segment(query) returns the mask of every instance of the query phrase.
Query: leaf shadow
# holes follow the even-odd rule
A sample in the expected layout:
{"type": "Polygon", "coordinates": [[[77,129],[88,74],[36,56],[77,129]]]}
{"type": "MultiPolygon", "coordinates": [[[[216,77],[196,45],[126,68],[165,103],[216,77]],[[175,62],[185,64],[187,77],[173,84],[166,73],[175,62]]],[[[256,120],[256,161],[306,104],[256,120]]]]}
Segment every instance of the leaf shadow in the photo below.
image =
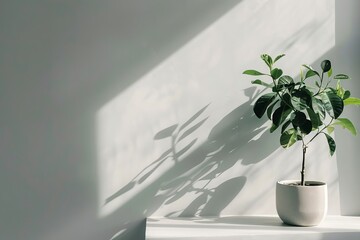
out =
{"type": "Polygon", "coordinates": [[[247,176],[241,175],[228,179],[222,178],[223,174],[231,169],[235,164],[240,163],[241,165],[256,164],[265,158],[278,147],[263,130],[267,129],[264,125],[266,120],[259,120],[253,113],[251,104],[260,92],[254,87],[243,90],[248,100],[223,117],[210,131],[207,138],[202,144],[194,145],[197,141],[196,132],[208,120],[208,116],[200,118],[208,111],[209,104],[199,110],[184,123],[176,123],[156,133],[154,137],[155,141],[159,139],[168,140],[170,147],[160,157],[146,167],[125,186],[115,193],[107,198],[106,204],[121,196],[126,192],[130,192],[135,188],[139,189],[141,184],[141,191],[137,191],[129,200],[122,205],[121,209],[127,208],[132,209],[140,207],[136,203],[140,203],[141,208],[137,210],[140,216],[150,216],[162,207],[181,202],[181,208],[165,214],[166,217],[193,216],[219,216],[224,209],[237,197],[244,187],[247,181],[247,176]],[[161,171],[161,166],[169,163],[173,165],[165,171],[161,171]],[[190,142],[179,150],[179,141],[186,141],[190,142]],[[262,151],[246,151],[249,147],[262,149],[262,151]],[[265,138],[254,138],[259,135],[265,138]],[[146,181],[151,177],[151,181],[146,181]]]}

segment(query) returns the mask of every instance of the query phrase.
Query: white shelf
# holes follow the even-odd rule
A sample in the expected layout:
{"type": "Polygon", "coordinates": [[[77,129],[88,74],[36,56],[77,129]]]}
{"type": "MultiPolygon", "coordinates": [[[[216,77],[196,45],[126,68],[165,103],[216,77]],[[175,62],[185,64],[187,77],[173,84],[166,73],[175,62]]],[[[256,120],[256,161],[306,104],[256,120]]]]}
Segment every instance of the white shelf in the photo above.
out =
{"type": "Polygon", "coordinates": [[[146,240],[169,240],[173,239],[180,240],[213,240],[217,239],[228,240],[238,239],[245,240],[279,240],[283,239],[300,240],[306,239],[313,240],[333,240],[338,239],[345,240],[360,239],[360,217],[334,216],[328,216],[320,225],[313,227],[296,227],[283,224],[277,216],[225,216],[221,217],[170,218],[163,218],[151,217],[147,219],[146,236],[146,240]]]}

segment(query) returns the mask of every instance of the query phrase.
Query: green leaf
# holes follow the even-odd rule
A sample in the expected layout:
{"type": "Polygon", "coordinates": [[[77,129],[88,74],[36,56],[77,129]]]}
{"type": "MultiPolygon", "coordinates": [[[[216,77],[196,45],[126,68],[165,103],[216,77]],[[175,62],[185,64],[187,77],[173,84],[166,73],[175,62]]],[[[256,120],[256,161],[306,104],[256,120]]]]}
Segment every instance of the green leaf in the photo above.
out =
{"type": "Polygon", "coordinates": [[[344,99],[342,100],[348,99],[351,95],[350,91],[348,90],[347,89],[344,93],[342,98],[344,99]]]}
{"type": "Polygon", "coordinates": [[[293,121],[289,120],[287,121],[283,124],[283,125],[281,129],[281,132],[282,134],[291,123],[293,121]]]}
{"type": "Polygon", "coordinates": [[[336,90],[336,94],[341,98],[343,98],[345,92],[344,88],[339,85],[338,85],[336,90]]]}
{"type": "Polygon", "coordinates": [[[352,97],[350,97],[344,100],[344,105],[360,105],[360,99],[358,98],[352,97]]]}
{"type": "Polygon", "coordinates": [[[325,60],[321,62],[321,67],[324,73],[330,71],[331,67],[331,62],[329,60],[325,60]]]}
{"type": "Polygon", "coordinates": [[[295,109],[300,111],[305,109],[311,106],[312,97],[310,91],[304,88],[300,88],[302,89],[297,90],[294,92],[292,97],[291,98],[291,102],[295,109]]]}
{"type": "Polygon", "coordinates": [[[296,113],[295,111],[294,117],[292,121],[292,122],[294,126],[295,127],[299,127],[306,119],[306,115],[302,112],[297,111],[296,113]]]}
{"type": "Polygon", "coordinates": [[[312,122],[309,120],[308,119],[304,120],[302,123],[301,121],[299,128],[300,126],[300,131],[305,134],[307,135],[308,134],[312,131],[312,122]]]}
{"type": "Polygon", "coordinates": [[[343,128],[348,130],[355,136],[357,133],[355,126],[353,124],[349,119],[345,118],[338,118],[336,122],[331,125],[339,125],[343,127],[343,128]]]}
{"type": "Polygon", "coordinates": [[[274,63],[284,56],[285,56],[285,54],[281,54],[279,55],[275,58],[274,63]]]}
{"type": "Polygon", "coordinates": [[[336,149],[336,145],[334,139],[329,135],[323,132],[327,139],[327,140],[329,146],[330,154],[332,156],[334,153],[336,149]]]}
{"type": "Polygon", "coordinates": [[[268,88],[272,88],[273,87],[273,83],[266,83],[258,79],[251,81],[252,84],[255,84],[264,86],[268,88]]]}
{"type": "Polygon", "coordinates": [[[314,97],[312,99],[312,106],[315,113],[319,115],[321,119],[324,119],[326,115],[324,104],[322,101],[323,100],[318,99],[314,97]]]}
{"type": "Polygon", "coordinates": [[[281,76],[278,81],[278,84],[284,85],[289,84],[294,82],[293,78],[287,75],[283,75],[285,76],[281,76]]]}
{"type": "Polygon", "coordinates": [[[309,70],[313,70],[314,72],[314,69],[309,65],[305,64],[301,65],[309,70]]]}
{"type": "Polygon", "coordinates": [[[283,148],[287,148],[293,145],[297,140],[297,134],[295,130],[296,129],[290,129],[282,133],[280,139],[280,143],[283,148]]]}
{"type": "Polygon", "coordinates": [[[289,93],[286,93],[282,95],[282,97],[281,106],[285,106],[287,107],[292,106],[291,99],[291,97],[289,93]]]}
{"type": "Polygon", "coordinates": [[[304,80],[307,78],[317,75],[319,75],[316,71],[312,70],[308,70],[306,73],[304,80]]]}
{"type": "Polygon", "coordinates": [[[256,101],[253,109],[255,114],[258,118],[261,118],[265,112],[267,108],[273,101],[275,99],[276,93],[268,93],[263,95],[256,101]]]}
{"type": "Polygon", "coordinates": [[[279,92],[284,89],[284,86],[282,85],[277,85],[272,87],[272,92],[276,93],[279,92]]]}
{"type": "Polygon", "coordinates": [[[261,58],[268,66],[270,68],[272,67],[273,61],[271,57],[272,56],[270,56],[267,54],[263,54],[262,53],[261,58]]]}
{"type": "Polygon", "coordinates": [[[282,75],[283,71],[281,69],[277,68],[273,69],[271,72],[271,76],[273,79],[277,79],[282,75]]]}
{"type": "Polygon", "coordinates": [[[273,92],[279,92],[285,88],[288,88],[289,90],[289,92],[291,92],[295,85],[294,80],[289,76],[281,76],[278,81],[278,84],[276,85],[277,86],[272,88],[273,92]]]}
{"type": "Polygon", "coordinates": [[[327,74],[329,78],[331,77],[332,73],[332,67],[328,72],[327,74]]]}
{"type": "Polygon", "coordinates": [[[269,130],[272,132],[278,128],[285,120],[292,111],[288,106],[281,106],[275,110],[272,116],[272,121],[274,126],[269,130]]]}
{"type": "Polygon", "coordinates": [[[328,126],[327,128],[328,134],[330,134],[334,131],[334,127],[332,126],[328,126]]]}
{"type": "Polygon", "coordinates": [[[345,79],[349,79],[350,77],[348,75],[344,74],[338,74],[334,76],[334,79],[345,80],[345,79]]]}
{"type": "Polygon", "coordinates": [[[292,120],[292,123],[295,129],[299,128],[302,133],[309,134],[312,130],[312,125],[311,121],[307,119],[305,113],[296,111],[298,112],[295,112],[294,117],[292,120]]]}
{"type": "Polygon", "coordinates": [[[320,119],[319,114],[315,113],[314,109],[308,108],[306,109],[308,114],[313,128],[317,128],[322,125],[322,123],[320,119]]]}
{"type": "Polygon", "coordinates": [[[280,100],[277,100],[271,104],[267,109],[267,115],[269,119],[273,119],[270,117],[272,116],[272,112],[274,107],[279,101],[280,100]]]}
{"type": "Polygon", "coordinates": [[[255,76],[262,75],[268,75],[263,73],[262,73],[256,70],[247,70],[243,72],[243,74],[255,76]]]}
{"type": "Polygon", "coordinates": [[[314,73],[318,76],[320,77],[320,74],[316,71],[309,65],[305,64],[302,65],[302,66],[309,70],[310,72],[311,70],[311,73],[307,73],[307,74],[311,74],[314,73]]]}
{"type": "Polygon", "coordinates": [[[343,100],[336,94],[330,91],[328,91],[321,94],[322,101],[324,104],[326,110],[329,114],[331,116],[336,119],[340,116],[343,110],[344,106],[343,100]]]}

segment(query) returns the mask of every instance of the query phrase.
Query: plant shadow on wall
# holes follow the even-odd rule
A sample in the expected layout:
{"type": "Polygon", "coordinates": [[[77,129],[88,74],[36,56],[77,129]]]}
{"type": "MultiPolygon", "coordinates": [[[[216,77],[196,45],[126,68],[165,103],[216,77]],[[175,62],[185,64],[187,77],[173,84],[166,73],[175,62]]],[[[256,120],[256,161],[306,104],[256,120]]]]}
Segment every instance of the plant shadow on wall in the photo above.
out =
{"type": "Polygon", "coordinates": [[[211,130],[206,141],[195,147],[198,138],[194,137],[193,133],[200,128],[207,121],[208,117],[203,117],[209,105],[204,107],[196,113],[183,124],[175,124],[160,131],[154,136],[154,141],[168,139],[170,147],[155,160],[135,176],[129,183],[112,195],[107,198],[105,204],[109,203],[143,184],[143,189],[136,194],[120,207],[119,211],[127,209],[136,209],[138,216],[146,217],[151,215],[162,206],[171,204],[184,197],[191,200],[184,205],[182,199],[182,209],[168,213],[167,217],[204,216],[218,216],[224,208],[229,205],[240,192],[246,183],[248,177],[243,175],[230,178],[223,177],[224,173],[231,169],[234,165],[240,161],[242,165],[255,164],[264,159],[277,148],[266,132],[262,138],[253,139],[258,135],[263,133],[266,126],[262,126],[265,120],[258,120],[253,113],[251,103],[259,93],[254,86],[243,91],[248,98],[248,100],[221,119],[211,130]],[[165,171],[160,171],[164,165],[171,166],[165,171]],[[183,147],[179,148],[181,141],[187,142],[183,147]],[[261,149],[263,151],[249,151],[249,149],[261,149]],[[146,181],[155,175],[152,181],[146,181]]]}

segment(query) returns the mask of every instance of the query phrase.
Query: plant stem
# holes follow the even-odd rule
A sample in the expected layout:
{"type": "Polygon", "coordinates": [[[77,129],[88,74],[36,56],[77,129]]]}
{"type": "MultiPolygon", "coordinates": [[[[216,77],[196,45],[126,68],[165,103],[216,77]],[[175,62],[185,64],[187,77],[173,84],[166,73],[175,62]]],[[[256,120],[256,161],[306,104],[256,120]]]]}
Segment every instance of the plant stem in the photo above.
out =
{"type": "Polygon", "coordinates": [[[301,185],[304,186],[305,184],[305,158],[307,146],[303,144],[303,156],[302,161],[301,176],[301,185]]]}
{"type": "Polygon", "coordinates": [[[321,130],[318,130],[318,131],[306,144],[304,140],[302,140],[303,154],[302,162],[301,173],[301,185],[304,186],[305,184],[305,158],[307,146],[310,143],[321,133],[323,133],[325,129],[329,126],[330,126],[334,119],[335,118],[331,118],[330,122],[324,126],[321,130]]]}
{"type": "Polygon", "coordinates": [[[323,82],[323,78],[324,72],[322,72],[320,80],[320,85],[318,90],[316,94],[313,95],[316,96],[321,93],[319,92],[322,92],[321,89],[323,82]]]}
{"type": "MultiPolygon", "coordinates": [[[[332,116],[331,119],[328,124],[324,125],[324,126],[321,130],[317,130],[319,131],[310,139],[306,145],[307,145],[313,141],[320,133],[323,133],[326,128],[330,126],[334,119],[332,116]]],[[[304,144],[303,145],[304,147],[304,144]]]]}

